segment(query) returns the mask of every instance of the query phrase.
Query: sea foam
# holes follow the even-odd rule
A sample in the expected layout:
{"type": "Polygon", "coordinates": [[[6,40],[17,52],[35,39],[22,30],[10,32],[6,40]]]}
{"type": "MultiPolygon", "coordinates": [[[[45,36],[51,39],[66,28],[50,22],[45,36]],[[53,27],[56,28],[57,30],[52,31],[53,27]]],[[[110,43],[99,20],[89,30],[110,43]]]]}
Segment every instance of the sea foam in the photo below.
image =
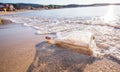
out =
{"type": "Polygon", "coordinates": [[[7,16],[1,16],[1,18],[9,19],[10,20],[16,23],[22,23],[26,26],[30,26],[34,28],[35,30],[36,28],[36,33],[39,34],[50,34],[54,33],[55,34],[59,32],[69,32],[77,30],[79,31],[83,30],[82,31],[86,30],[91,32],[94,33],[96,40],[95,38],[95,42],[97,46],[100,50],[99,51],[102,56],[107,55],[105,54],[110,55],[119,59],[120,61],[120,44],[119,46],[120,42],[120,24],[119,19],[113,23],[114,22],[108,23],[104,23],[104,19],[101,19],[101,17],[91,17],[87,18],[83,17],[77,18],[69,18],[71,19],[63,18],[59,19],[55,18],[57,19],[49,18],[43,18],[32,16],[24,16],[11,15],[7,16]]]}

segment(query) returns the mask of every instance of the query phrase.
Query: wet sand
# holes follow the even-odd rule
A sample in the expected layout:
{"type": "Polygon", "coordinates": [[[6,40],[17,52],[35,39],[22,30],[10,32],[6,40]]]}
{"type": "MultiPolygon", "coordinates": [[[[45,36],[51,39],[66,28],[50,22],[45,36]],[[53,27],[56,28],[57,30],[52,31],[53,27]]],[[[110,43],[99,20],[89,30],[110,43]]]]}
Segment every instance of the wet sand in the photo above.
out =
{"type": "Polygon", "coordinates": [[[35,34],[35,30],[30,27],[25,27],[20,24],[8,24],[6,25],[1,25],[0,28],[0,72],[35,72],[39,71],[48,72],[46,71],[55,72],[64,71],[69,68],[75,66],[73,65],[78,65],[79,67],[79,71],[82,71],[86,65],[87,64],[91,63],[88,56],[87,56],[72,52],[68,50],[57,47],[56,46],[47,44],[44,40],[45,35],[37,35],[35,34]],[[44,66],[45,65],[47,66],[44,66]]]}
{"type": "Polygon", "coordinates": [[[119,72],[120,70],[120,63],[119,61],[117,62],[111,59],[107,58],[97,58],[91,57],[74,52],[71,51],[63,48],[60,48],[54,45],[47,44],[44,40],[45,35],[36,35],[36,30],[35,30],[30,27],[26,27],[22,25],[24,24],[9,24],[5,25],[1,25],[0,28],[0,72],[119,72]]]}
{"type": "Polygon", "coordinates": [[[0,28],[0,72],[26,72],[29,66],[33,60],[34,59],[35,51],[35,45],[43,40],[41,37],[43,36],[38,36],[34,34],[35,32],[32,28],[26,27],[24,27],[20,24],[9,24],[7,25],[1,25],[0,28]]]}
{"type": "Polygon", "coordinates": [[[27,72],[79,72],[77,71],[81,72],[83,71],[87,64],[91,64],[94,60],[94,58],[84,55],[78,53],[62,48],[61,48],[57,46],[48,44],[45,42],[40,42],[42,43],[38,43],[36,46],[36,52],[35,57],[27,72]]]}

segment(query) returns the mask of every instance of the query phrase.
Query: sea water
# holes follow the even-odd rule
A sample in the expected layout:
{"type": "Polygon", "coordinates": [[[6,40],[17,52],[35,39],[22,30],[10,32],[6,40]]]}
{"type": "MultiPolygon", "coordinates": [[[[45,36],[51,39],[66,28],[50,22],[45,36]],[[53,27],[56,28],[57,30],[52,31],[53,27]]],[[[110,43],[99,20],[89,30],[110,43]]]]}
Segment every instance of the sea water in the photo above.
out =
{"type": "Polygon", "coordinates": [[[48,10],[44,10],[29,12],[19,13],[8,15],[1,15],[0,18],[4,18],[9,19],[16,23],[21,23],[25,26],[28,26],[33,28],[36,29],[36,33],[39,34],[55,34],[59,32],[66,32],[83,30],[84,31],[86,30],[91,32],[94,33],[96,39],[95,40],[97,47],[101,50],[99,51],[101,56],[108,55],[112,56],[120,60],[120,6],[116,6],[110,5],[110,6],[92,7],[86,7],[70,8],[58,9],[48,10]]]}

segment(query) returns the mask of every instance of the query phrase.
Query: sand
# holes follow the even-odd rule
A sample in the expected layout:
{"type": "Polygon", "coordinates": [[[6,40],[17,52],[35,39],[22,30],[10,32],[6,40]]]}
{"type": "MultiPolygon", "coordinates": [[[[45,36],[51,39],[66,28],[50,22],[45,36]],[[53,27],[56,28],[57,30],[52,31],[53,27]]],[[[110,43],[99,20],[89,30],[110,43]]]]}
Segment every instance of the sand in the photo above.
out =
{"type": "Polygon", "coordinates": [[[6,25],[0,25],[0,72],[119,72],[120,70],[120,64],[119,60],[118,62],[109,58],[96,58],[74,52],[71,51],[63,48],[58,47],[54,45],[46,44],[48,43],[44,42],[44,37],[47,35],[36,35],[36,30],[35,30],[30,27],[26,27],[22,25],[24,24],[8,24],[6,25]]]}
{"type": "Polygon", "coordinates": [[[119,72],[120,70],[120,65],[117,63],[107,59],[104,59],[96,61],[89,65],[88,64],[84,70],[84,72],[119,72]]]}
{"type": "Polygon", "coordinates": [[[28,27],[24,27],[20,24],[9,24],[7,25],[1,25],[0,28],[0,72],[26,72],[29,66],[33,60],[34,59],[35,51],[35,45],[43,40],[41,37],[43,36],[38,36],[33,33],[35,33],[33,29],[28,27]]]}
{"type": "Polygon", "coordinates": [[[89,62],[89,57],[87,56],[76,53],[60,48],[53,45],[50,45],[44,42],[44,39],[45,35],[37,35],[35,34],[35,30],[30,27],[25,27],[20,24],[8,24],[6,25],[1,25],[0,28],[0,72],[34,72],[41,71],[45,72],[48,71],[53,72],[58,71],[56,72],[63,71],[64,71],[69,68],[73,66],[74,65],[79,64],[80,68],[81,71],[85,66],[86,64],[91,62],[90,60],[89,62]],[[47,66],[44,66],[45,65],[47,66]],[[83,66],[80,66],[81,65],[83,66]]]}

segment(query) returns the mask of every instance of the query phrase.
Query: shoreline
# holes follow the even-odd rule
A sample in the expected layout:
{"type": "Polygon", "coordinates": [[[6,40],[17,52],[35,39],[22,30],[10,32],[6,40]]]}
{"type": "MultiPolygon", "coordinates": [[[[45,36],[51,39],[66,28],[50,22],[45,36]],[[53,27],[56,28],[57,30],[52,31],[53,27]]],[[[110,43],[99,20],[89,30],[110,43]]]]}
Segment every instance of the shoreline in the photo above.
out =
{"type": "MultiPolygon", "coordinates": [[[[0,14],[1,15],[6,15],[19,13],[25,12],[29,12],[38,11],[36,10],[19,10],[15,11],[9,11],[5,12],[1,11],[0,14]]],[[[38,9],[41,10],[45,10],[43,9],[38,9]]]]}

